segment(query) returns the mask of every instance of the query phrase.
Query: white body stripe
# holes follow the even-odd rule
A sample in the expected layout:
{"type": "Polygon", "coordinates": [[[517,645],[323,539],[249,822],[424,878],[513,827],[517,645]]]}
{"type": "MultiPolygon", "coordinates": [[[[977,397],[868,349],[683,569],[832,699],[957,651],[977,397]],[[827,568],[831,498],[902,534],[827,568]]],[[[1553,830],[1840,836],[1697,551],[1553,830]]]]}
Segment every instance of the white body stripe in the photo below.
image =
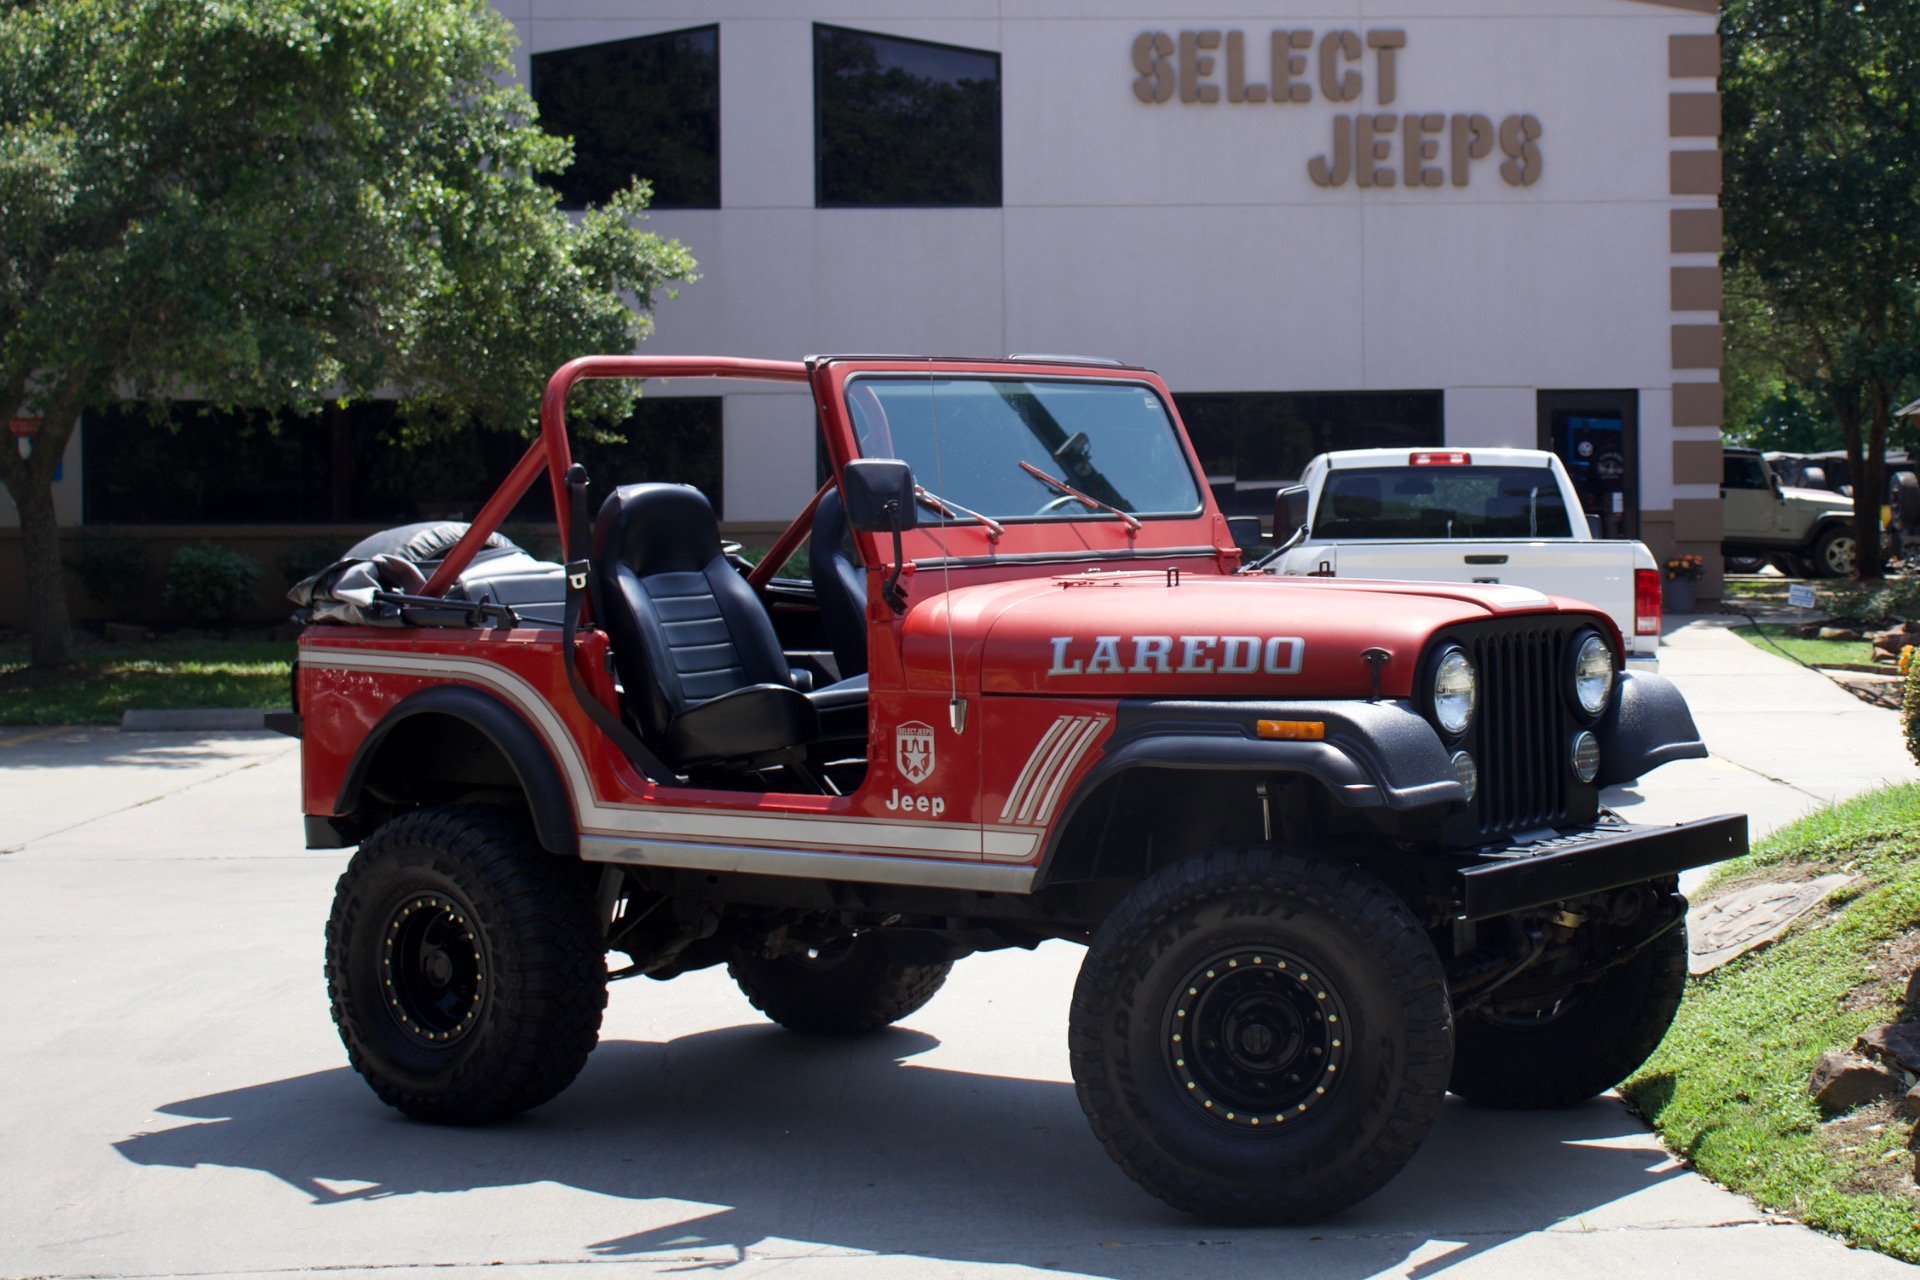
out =
{"type": "MultiPolygon", "coordinates": [[[[302,667],[464,681],[496,693],[525,716],[558,761],[578,817],[584,856],[592,860],[644,861],[660,865],[698,867],[747,858],[764,874],[820,875],[821,856],[833,853],[847,878],[886,883],[945,883],[936,867],[976,872],[980,857],[1001,862],[1026,862],[1038,852],[1039,834],[1029,829],[876,819],[861,815],[817,813],[763,813],[685,808],[659,803],[604,802],[594,792],[587,763],[564,723],[531,685],[506,667],[483,659],[377,651],[308,649],[301,656],[302,667]],[[927,863],[933,879],[886,867],[885,858],[927,863]],[[872,850],[876,856],[856,854],[852,850],[872,850]]],[[[952,883],[974,888],[977,875],[956,875],[952,883]]]]}
{"type": "Polygon", "coordinates": [[[1087,750],[1109,721],[1108,717],[1099,715],[1066,715],[1057,719],[1036,744],[1006,801],[1000,815],[1000,821],[1044,826],[1048,823],[1064,787],[1087,750]]]}

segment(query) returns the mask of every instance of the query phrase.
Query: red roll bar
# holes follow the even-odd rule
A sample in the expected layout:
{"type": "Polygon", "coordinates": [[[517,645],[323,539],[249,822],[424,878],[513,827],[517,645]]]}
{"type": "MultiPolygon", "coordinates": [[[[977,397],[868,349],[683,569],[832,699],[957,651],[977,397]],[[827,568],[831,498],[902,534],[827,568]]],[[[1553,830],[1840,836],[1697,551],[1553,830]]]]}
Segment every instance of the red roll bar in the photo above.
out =
{"type": "Polygon", "coordinates": [[[575,383],[585,379],[727,378],[806,383],[809,379],[809,368],[802,362],[690,356],[587,356],[570,361],[552,375],[545,390],[541,410],[541,432],[426,583],[421,594],[440,597],[470,564],[475,554],[531,486],[544,467],[548,476],[565,560],[572,560],[585,550],[566,545],[569,536],[565,477],[571,461],[565,421],[566,396],[575,383]]]}

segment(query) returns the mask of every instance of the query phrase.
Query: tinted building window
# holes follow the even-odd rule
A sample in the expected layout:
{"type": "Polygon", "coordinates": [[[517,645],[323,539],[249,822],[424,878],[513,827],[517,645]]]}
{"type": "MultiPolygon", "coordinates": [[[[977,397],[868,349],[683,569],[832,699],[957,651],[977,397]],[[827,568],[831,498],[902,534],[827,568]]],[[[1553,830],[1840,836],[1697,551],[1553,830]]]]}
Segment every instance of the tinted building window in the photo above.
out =
{"type": "Polygon", "coordinates": [[[1377,393],[1194,393],[1175,395],[1176,405],[1199,455],[1218,504],[1227,515],[1270,516],[1275,491],[1297,480],[1312,456],[1332,450],[1380,447],[1428,447],[1443,444],[1443,395],[1438,391],[1377,393]]]}
{"type": "MultiPolygon", "coordinates": [[[[401,446],[396,406],[375,400],[301,419],[224,412],[178,401],[157,421],[141,406],[91,413],[85,418],[85,518],[88,523],[401,523],[434,518],[464,518],[477,511],[524,452],[529,441],[503,432],[466,431],[418,449],[401,446]]],[[[694,484],[722,511],[722,400],[717,397],[645,398],[619,431],[624,443],[574,440],[574,458],[587,467],[597,497],[619,484],[662,479],[694,484]]],[[[543,477],[511,516],[516,520],[553,520],[549,489],[543,477]]]]}
{"type": "Polygon", "coordinates": [[[999,54],[815,25],[816,197],[817,206],[998,206],[1001,202],[999,54]]]}
{"type": "Polygon", "coordinates": [[[652,181],[655,208],[717,208],[720,204],[719,158],[720,142],[718,55],[719,27],[706,27],[532,55],[532,88],[545,130],[574,138],[575,160],[570,170],[548,178],[568,207],[600,203],[638,177],[652,181]]]}

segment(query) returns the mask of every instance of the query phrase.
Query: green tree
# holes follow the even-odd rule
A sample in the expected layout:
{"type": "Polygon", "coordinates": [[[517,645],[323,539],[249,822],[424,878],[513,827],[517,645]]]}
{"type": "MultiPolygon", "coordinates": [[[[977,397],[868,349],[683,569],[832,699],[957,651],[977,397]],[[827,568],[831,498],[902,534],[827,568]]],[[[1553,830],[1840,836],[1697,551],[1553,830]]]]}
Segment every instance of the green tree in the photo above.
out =
{"type": "Polygon", "coordinates": [[[1878,517],[1885,490],[1883,458],[1894,411],[1911,392],[1920,373],[1920,119],[1920,0],[1730,0],[1723,16],[1726,265],[1748,304],[1779,325],[1775,363],[1783,385],[1817,402],[1838,425],[1854,478],[1855,521],[1862,576],[1879,577],[1884,565],[1878,517]]]}
{"type": "MultiPolygon", "coordinates": [[[[400,395],[415,439],[464,426],[527,429],[550,370],[579,353],[630,350],[649,331],[652,296],[670,280],[692,278],[693,261],[680,246],[638,229],[649,192],[641,182],[576,221],[534,175],[566,168],[571,147],[537,128],[532,100],[511,79],[512,27],[481,0],[0,0],[0,417],[31,411],[45,419],[30,459],[0,447],[0,475],[21,513],[34,663],[59,664],[71,654],[50,481],[82,411],[114,401],[189,396],[221,406],[303,412],[376,392],[400,395]]],[[[593,383],[579,405],[586,414],[624,415],[633,389],[593,383]]]]}

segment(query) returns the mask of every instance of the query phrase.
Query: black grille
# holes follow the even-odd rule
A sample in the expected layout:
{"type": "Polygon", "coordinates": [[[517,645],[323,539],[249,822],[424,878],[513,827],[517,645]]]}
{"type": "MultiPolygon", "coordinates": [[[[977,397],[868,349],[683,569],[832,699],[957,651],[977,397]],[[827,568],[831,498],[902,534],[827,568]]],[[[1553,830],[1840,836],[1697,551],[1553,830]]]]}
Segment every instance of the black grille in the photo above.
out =
{"type": "Polygon", "coordinates": [[[1569,621],[1556,625],[1504,625],[1459,636],[1478,677],[1479,705],[1465,745],[1479,765],[1480,785],[1472,809],[1480,837],[1489,840],[1527,829],[1567,824],[1576,814],[1572,789],[1579,785],[1571,775],[1568,756],[1577,726],[1564,695],[1566,644],[1579,623],[1569,621]]]}

